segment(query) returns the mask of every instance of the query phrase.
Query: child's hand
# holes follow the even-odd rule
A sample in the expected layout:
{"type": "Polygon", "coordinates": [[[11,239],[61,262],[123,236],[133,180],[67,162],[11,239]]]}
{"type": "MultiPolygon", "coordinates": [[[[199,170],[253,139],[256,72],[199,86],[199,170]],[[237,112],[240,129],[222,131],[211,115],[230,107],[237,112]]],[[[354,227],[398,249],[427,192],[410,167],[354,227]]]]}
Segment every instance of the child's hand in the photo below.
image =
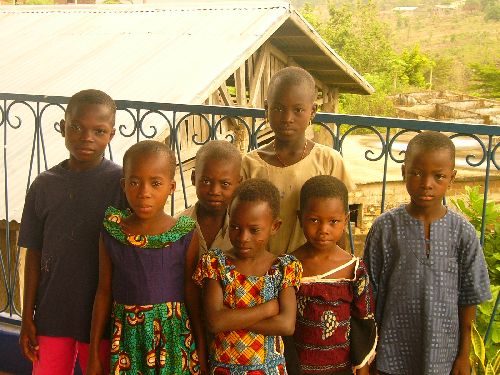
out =
{"type": "Polygon", "coordinates": [[[22,322],[20,336],[19,341],[22,353],[28,359],[32,362],[38,361],[38,353],[39,347],[36,335],[36,327],[33,320],[23,320],[22,322]]]}
{"type": "Polygon", "coordinates": [[[91,354],[90,354],[87,366],[86,375],[105,375],[105,373],[102,365],[97,354],[97,357],[91,354]]]}
{"type": "Polygon", "coordinates": [[[279,303],[277,299],[273,299],[271,300],[266,302],[261,306],[265,306],[268,317],[271,317],[279,314],[279,303]]]}
{"type": "Polygon", "coordinates": [[[471,372],[470,365],[469,357],[465,355],[459,355],[455,360],[452,368],[451,375],[470,375],[471,372]]]}

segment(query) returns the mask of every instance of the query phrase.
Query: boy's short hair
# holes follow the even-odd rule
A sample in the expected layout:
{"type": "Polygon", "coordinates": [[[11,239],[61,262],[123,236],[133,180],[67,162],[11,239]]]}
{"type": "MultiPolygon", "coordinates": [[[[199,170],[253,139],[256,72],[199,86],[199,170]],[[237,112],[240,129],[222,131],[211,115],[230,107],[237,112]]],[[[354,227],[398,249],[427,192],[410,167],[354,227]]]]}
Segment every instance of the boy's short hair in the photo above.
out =
{"type": "Polygon", "coordinates": [[[196,154],[195,161],[195,171],[199,171],[201,168],[204,161],[211,160],[222,160],[237,163],[236,167],[240,170],[241,166],[242,156],[238,149],[231,143],[227,141],[221,140],[211,140],[200,147],[196,154]]]}
{"type": "Polygon", "coordinates": [[[439,132],[433,131],[426,131],[418,134],[409,141],[405,154],[404,164],[406,164],[417,150],[420,151],[426,151],[447,150],[450,152],[454,167],[455,161],[455,145],[448,136],[439,132]]]}
{"type": "Polygon", "coordinates": [[[308,72],[302,68],[293,66],[294,67],[286,67],[276,73],[272,76],[268,86],[267,95],[268,100],[274,97],[275,92],[280,88],[292,86],[304,85],[310,93],[312,102],[316,99],[317,93],[315,81],[312,75],[308,72]]]}
{"type": "Polygon", "coordinates": [[[318,175],[307,180],[302,187],[300,193],[300,211],[304,210],[309,200],[313,198],[334,198],[339,199],[342,203],[346,214],[349,212],[348,199],[348,191],[344,183],[336,177],[329,175],[318,175]]]}
{"type": "Polygon", "coordinates": [[[113,99],[109,95],[102,91],[94,89],[87,89],[79,92],[73,95],[70,99],[65,112],[67,114],[71,113],[74,109],[83,104],[93,104],[102,105],[108,108],[108,109],[114,117],[116,110],[116,105],[113,99]]]}
{"type": "Polygon", "coordinates": [[[129,160],[140,155],[144,155],[158,153],[164,153],[168,162],[170,171],[170,178],[174,178],[175,175],[176,161],[175,153],[164,143],[158,141],[150,140],[145,140],[137,143],[131,146],[125,153],[123,157],[123,169],[125,170],[126,165],[131,161],[129,160]]]}
{"type": "Polygon", "coordinates": [[[280,195],[278,190],[275,185],[268,180],[264,179],[252,178],[241,183],[235,191],[232,203],[237,199],[241,202],[267,202],[272,212],[273,219],[277,219],[279,217],[280,207],[280,195]]]}

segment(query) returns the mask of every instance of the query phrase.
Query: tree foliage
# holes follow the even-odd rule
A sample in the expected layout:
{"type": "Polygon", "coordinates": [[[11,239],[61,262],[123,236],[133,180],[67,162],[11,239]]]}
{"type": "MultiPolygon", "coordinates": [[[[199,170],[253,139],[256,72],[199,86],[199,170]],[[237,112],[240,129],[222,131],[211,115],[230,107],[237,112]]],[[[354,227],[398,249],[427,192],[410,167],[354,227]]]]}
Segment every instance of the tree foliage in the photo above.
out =
{"type": "Polygon", "coordinates": [[[472,79],[472,83],[470,88],[480,95],[489,98],[500,98],[500,69],[492,65],[488,65],[472,64],[471,66],[473,75],[472,79]]]}
{"type": "Polygon", "coordinates": [[[328,19],[321,21],[311,3],[305,3],[301,13],[311,23],[324,39],[336,52],[365,77],[376,90],[376,93],[368,97],[348,94],[340,96],[340,108],[342,112],[370,115],[394,116],[394,107],[387,96],[392,94],[397,89],[405,88],[410,86],[422,88],[427,86],[426,76],[434,65],[433,61],[416,46],[399,54],[392,47],[392,37],[389,25],[380,18],[377,5],[373,0],[362,1],[358,0],[353,3],[345,2],[339,5],[330,1],[328,8],[328,19]]]}

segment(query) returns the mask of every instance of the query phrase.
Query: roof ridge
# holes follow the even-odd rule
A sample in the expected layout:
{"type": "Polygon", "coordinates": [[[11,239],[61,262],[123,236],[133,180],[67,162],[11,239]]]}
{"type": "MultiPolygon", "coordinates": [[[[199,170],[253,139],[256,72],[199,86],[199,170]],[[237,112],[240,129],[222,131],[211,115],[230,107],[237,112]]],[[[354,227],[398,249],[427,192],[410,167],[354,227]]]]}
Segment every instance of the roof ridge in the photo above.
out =
{"type": "Polygon", "coordinates": [[[172,7],[142,4],[130,5],[124,4],[124,6],[118,5],[106,5],[97,4],[90,6],[80,6],[75,7],[66,5],[62,6],[44,6],[39,9],[35,8],[40,6],[27,6],[29,9],[23,8],[24,6],[7,6],[8,9],[0,8],[0,13],[149,13],[172,12],[207,11],[242,10],[267,10],[284,8],[289,9],[291,5],[289,3],[262,5],[251,6],[252,2],[238,6],[234,5],[223,6],[223,3],[219,3],[220,6],[195,6],[191,7],[187,5],[183,7],[181,3],[172,7]]]}

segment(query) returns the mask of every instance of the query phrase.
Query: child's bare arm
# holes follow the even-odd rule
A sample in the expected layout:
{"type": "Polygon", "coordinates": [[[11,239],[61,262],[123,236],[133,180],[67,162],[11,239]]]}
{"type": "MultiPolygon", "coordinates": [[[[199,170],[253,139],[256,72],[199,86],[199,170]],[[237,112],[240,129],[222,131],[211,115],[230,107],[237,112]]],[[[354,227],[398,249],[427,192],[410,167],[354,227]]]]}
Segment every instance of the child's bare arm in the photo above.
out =
{"type": "Polygon", "coordinates": [[[101,340],[110,317],[112,300],[112,263],[106,248],[101,237],[99,241],[99,280],[94,303],[93,310],[91,328],[90,340],[89,357],[86,375],[100,374],[104,374],[102,365],[99,358],[99,348],[101,340]]]}
{"type": "Polygon", "coordinates": [[[293,334],[295,330],[296,310],[296,295],[294,287],[287,287],[279,292],[279,313],[276,315],[252,325],[248,329],[254,332],[266,335],[279,336],[288,336],[293,334]]]}
{"type": "Polygon", "coordinates": [[[471,330],[472,324],[475,318],[476,309],[476,305],[466,305],[464,306],[459,306],[459,321],[460,337],[458,353],[453,365],[451,375],[470,375],[470,366],[469,357],[471,341],[471,330]]]}
{"type": "Polygon", "coordinates": [[[277,300],[272,300],[262,304],[252,307],[232,309],[224,305],[222,287],[218,281],[211,279],[206,279],[204,289],[204,303],[207,327],[211,333],[216,333],[226,331],[231,331],[241,329],[245,329],[260,321],[271,317],[279,313],[279,305],[277,300]]]}
{"type": "Polygon", "coordinates": [[[36,336],[36,327],[33,320],[33,317],[35,309],[37,288],[39,283],[41,262],[41,251],[34,249],[27,249],[25,265],[24,286],[24,292],[22,318],[22,323],[19,341],[22,352],[29,360],[33,362],[38,359],[38,344],[36,336]]]}
{"type": "Polygon", "coordinates": [[[205,330],[201,318],[202,307],[201,304],[201,290],[193,281],[192,276],[198,260],[199,248],[199,238],[197,232],[195,230],[186,255],[185,278],[184,282],[185,288],[185,298],[186,306],[189,316],[194,338],[195,339],[197,351],[200,362],[202,374],[208,373],[208,361],[205,330]]]}

